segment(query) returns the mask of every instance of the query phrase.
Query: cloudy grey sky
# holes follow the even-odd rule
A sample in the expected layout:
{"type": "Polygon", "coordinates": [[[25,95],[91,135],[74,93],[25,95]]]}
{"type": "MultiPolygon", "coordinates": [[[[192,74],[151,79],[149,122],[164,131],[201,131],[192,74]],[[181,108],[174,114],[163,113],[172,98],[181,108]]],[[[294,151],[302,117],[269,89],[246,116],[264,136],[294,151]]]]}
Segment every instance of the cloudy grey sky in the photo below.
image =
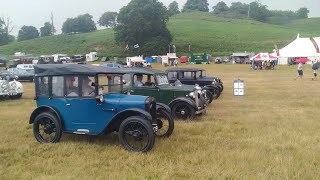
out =
{"type": "MultiPolygon", "coordinates": [[[[53,13],[54,19],[54,24],[59,33],[61,33],[61,28],[64,21],[68,18],[75,17],[78,15],[88,13],[92,15],[96,22],[102,14],[107,11],[119,11],[123,6],[127,5],[130,0],[90,0],[92,1],[84,0],[0,0],[0,16],[8,16],[11,18],[14,28],[12,34],[17,35],[20,28],[24,25],[32,25],[39,29],[45,22],[50,20],[51,12],[53,13]]],[[[320,17],[320,12],[318,8],[320,7],[320,0],[260,0],[261,4],[267,5],[269,9],[286,10],[291,10],[295,11],[301,7],[307,7],[310,11],[309,17],[320,17]]],[[[248,3],[255,0],[222,0],[229,5],[233,2],[241,2],[248,3]]],[[[221,0],[208,0],[209,4],[209,9],[221,0]]],[[[158,1],[163,2],[166,7],[174,0],[160,0],[158,1]]],[[[177,0],[181,9],[187,0],[177,0]]]]}

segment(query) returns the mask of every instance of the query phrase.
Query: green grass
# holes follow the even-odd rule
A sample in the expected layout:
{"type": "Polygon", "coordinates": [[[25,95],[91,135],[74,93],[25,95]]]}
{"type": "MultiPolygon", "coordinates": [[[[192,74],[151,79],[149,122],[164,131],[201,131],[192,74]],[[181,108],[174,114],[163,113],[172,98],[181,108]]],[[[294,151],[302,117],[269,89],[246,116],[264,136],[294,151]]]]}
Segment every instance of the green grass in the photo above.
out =
{"type": "MultiPolygon", "coordinates": [[[[313,18],[292,22],[284,26],[279,26],[261,23],[256,21],[233,19],[229,19],[217,17],[210,13],[202,13],[183,13],[171,18],[168,24],[168,27],[174,38],[172,43],[176,45],[179,56],[189,54],[187,46],[191,45],[191,50],[195,53],[207,52],[216,56],[225,55],[229,55],[233,52],[238,51],[271,52],[276,43],[280,48],[292,41],[299,32],[302,37],[315,36],[319,36],[319,18],[313,18]]],[[[101,55],[118,56],[124,57],[130,55],[128,51],[124,51],[124,45],[119,46],[115,44],[114,37],[114,31],[111,29],[96,31],[97,32],[69,35],[59,35],[52,37],[47,37],[21,42],[14,43],[4,46],[0,46],[0,55],[9,56],[18,51],[38,55],[59,53],[74,54],[84,54],[93,51],[99,51],[101,55]]]]}
{"type": "MultiPolygon", "coordinates": [[[[312,71],[310,66],[304,65],[305,77],[301,80],[293,80],[297,73],[296,66],[282,66],[270,71],[251,71],[248,65],[216,64],[208,65],[188,65],[188,67],[199,67],[207,69],[207,75],[217,75],[223,80],[225,89],[220,98],[210,105],[206,115],[198,118],[194,121],[184,122],[176,121],[174,133],[169,139],[156,139],[155,147],[148,154],[129,153],[118,143],[118,137],[116,133],[97,137],[63,134],[61,142],[56,144],[39,144],[33,136],[32,125],[28,124],[29,116],[35,107],[33,83],[23,83],[26,92],[21,99],[0,101],[1,112],[0,121],[1,128],[0,149],[0,179],[164,179],[227,179],[316,179],[320,177],[320,138],[319,107],[320,101],[318,97],[320,80],[311,81],[312,71]],[[245,81],[245,97],[233,97],[233,80],[239,78],[245,81]]],[[[165,68],[159,65],[153,65],[160,70],[165,68]]]]}
{"type": "Polygon", "coordinates": [[[299,29],[297,30],[313,32],[315,33],[315,35],[319,36],[320,22],[320,18],[307,18],[309,19],[304,19],[291,21],[291,22],[285,25],[286,26],[290,28],[299,29]]]}

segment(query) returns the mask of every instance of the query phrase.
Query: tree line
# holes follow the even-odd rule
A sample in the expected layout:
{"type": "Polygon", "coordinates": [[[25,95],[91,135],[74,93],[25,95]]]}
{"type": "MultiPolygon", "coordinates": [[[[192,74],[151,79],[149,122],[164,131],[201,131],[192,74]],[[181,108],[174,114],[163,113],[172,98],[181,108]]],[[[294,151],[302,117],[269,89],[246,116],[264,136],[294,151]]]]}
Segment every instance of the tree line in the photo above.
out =
{"type": "MultiPolygon", "coordinates": [[[[304,7],[294,12],[290,11],[268,10],[267,6],[262,4],[258,0],[248,4],[239,2],[233,2],[229,7],[225,2],[221,1],[212,7],[212,11],[209,12],[209,5],[207,0],[187,0],[180,12],[178,3],[174,1],[167,7],[157,0],[131,0],[128,5],[121,8],[119,12],[106,12],[98,19],[97,25],[115,29],[115,41],[120,45],[124,47],[129,51],[134,51],[138,53],[161,54],[166,52],[168,46],[172,41],[172,36],[167,28],[167,24],[169,17],[177,14],[181,12],[188,12],[199,11],[213,13],[214,15],[232,18],[248,18],[262,22],[277,24],[283,24],[289,22],[290,20],[308,18],[309,10],[304,7]]],[[[61,29],[63,34],[70,34],[97,31],[96,23],[93,20],[93,16],[87,13],[73,18],[68,18],[63,24],[61,29]]],[[[56,31],[52,23],[46,21],[40,29],[40,33],[35,26],[24,26],[20,29],[17,37],[17,41],[21,41],[39,37],[52,36],[56,31]]],[[[0,18],[0,46],[14,41],[16,39],[10,34],[12,23],[9,18],[0,18]]]]}

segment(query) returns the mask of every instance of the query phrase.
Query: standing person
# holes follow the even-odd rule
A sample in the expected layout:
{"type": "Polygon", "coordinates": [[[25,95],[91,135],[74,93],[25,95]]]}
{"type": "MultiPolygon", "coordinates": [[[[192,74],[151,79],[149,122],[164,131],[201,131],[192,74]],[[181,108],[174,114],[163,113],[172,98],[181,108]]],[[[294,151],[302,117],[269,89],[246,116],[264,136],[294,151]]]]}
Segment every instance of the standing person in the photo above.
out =
{"type": "Polygon", "coordinates": [[[316,80],[317,76],[318,69],[314,69],[313,72],[314,78],[313,76],[312,80],[316,80]]]}
{"type": "Polygon", "coordinates": [[[295,81],[297,77],[301,77],[299,78],[302,79],[303,73],[303,64],[300,62],[298,65],[298,69],[297,67],[298,71],[298,75],[295,79],[295,81]]]}

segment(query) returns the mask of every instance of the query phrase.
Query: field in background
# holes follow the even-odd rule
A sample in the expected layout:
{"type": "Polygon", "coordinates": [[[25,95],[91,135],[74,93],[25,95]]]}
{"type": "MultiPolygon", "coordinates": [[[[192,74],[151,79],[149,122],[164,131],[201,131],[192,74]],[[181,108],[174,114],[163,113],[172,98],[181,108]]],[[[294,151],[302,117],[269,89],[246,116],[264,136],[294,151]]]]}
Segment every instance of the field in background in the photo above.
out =
{"type": "MultiPolygon", "coordinates": [[[[316,18],[304,19],[300,21],[292,21],[289,25],[279,26],[262,23],[255,21],[248,20],[230,19],[217,17],[210,13],[199,13],[183,13],[170,18],[168,25],[169,30],[173,36],[173,40],[172,44],[176,45],[179,56],[189,54],[189,45],[191,45],[191,51],[195,53],[201,53],[206,52],[215,56],[228,55],[236,51],[270,52],[274,49],[274,43],[280,48],[284,46],[296,38],[298,32],[302,37],[315,36],[319,36],[320,22],[320,18],[316,18]]],[[[85,54],[91,51],[99,51],[101,56],[121,56],[125,57],[131,55],[138,55],[136,54],[130,54],[125,49],[126,44],[116,45],[114,39],[114,32],[111,28],[90,33],[67,35],[59,35],[51,37],[39,38],[21,42],[14,43],[4,46],[0,46],[0,56],[6,56],[10,59],[8,56],[12,55],[16,52],[24,52],[28,54],[40,55],[61,53],[73,55],[76,54],[85,54]]]]}
{"type": "MultiPolygon", "coordinates": [[[[319,94],[320,80],[311,81],[312,73],[310,66],[304,65],[305,77],[301,80],[293,80],[297,73],[296,66],[282,66],[270,71],[251,71],[248,65],[216,64],[208,65],[191,65],[187,67],[199,67],[207,69],[207,75],[217,75],[223,80],[225,89],[221,97],[210,105],[206,116],[187,122],[176,121],[174,133],[169,139],[156,139],[155,146],[152,151],[146,154],[130,153],[123,149],[118,141],[118,137],[116,133],[99,137],[63,134],[61,142],[56,144],[39,144],[33,136],[32,125],[28,125],[28,118],[35,107],[33,83],[23,83],[26,91],[21,100],[14,100],[0,101],[1,112],[0,121],[1,128],[0,149],[0,179],[29,179],[33,178],[42,179],[147,179],[166,179],[179,178],[206,179],[210,177],[232,178],[287,179],[312,179],[320,177],[320,134],[319,107],[320,101],[319,94]],[[245,81],[245,97],[233,97],[233,80],[239,78],[245,81]]],[[[159,65],[155,65],[156,68],[165,69],[159,65]]]]}

